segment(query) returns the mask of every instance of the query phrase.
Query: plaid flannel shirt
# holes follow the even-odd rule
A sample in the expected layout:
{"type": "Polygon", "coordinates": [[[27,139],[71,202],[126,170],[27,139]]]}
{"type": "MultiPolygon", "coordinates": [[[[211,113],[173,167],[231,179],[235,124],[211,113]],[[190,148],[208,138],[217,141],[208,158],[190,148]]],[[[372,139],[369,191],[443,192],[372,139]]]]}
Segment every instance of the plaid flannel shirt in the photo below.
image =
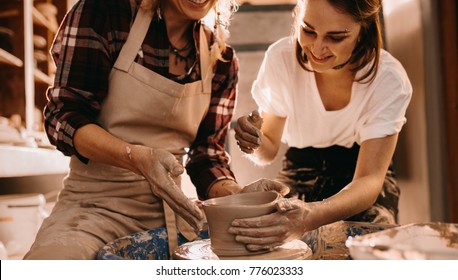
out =
{"type": "MultiPolygon", "coordinates": [[[[109,74],[126,40],[141,0],[124,0],[106,1],[84,0],[76,3],[66,15],[54,40],[51,53],[57,68],[54,85],[46,91],[48,102],[44,110],[46,131],[51,143],[67,156],[75,155],[86,164],[89,160],[78,154],[74,146],[73,139],[76,129],[90,123],[97,123],[97,118],[103,101],[108,93],[108,80],[109,74]]],[[[186,168],[191,180],[196,187],[199,198],[205,199],[210,185],[221,179],[236,179],[229,167],[229,156],[225,151],[225,141],[234,110],[238,77],[238,61],[232,48],[228,47],[224,55],[228,62],[217,61],[212,82],[212,94],[209,110],[199,127],[196,138],[189,148],[186,168]]],[[[198,56],[190,73],[181,77],[173,77],[168,73],[169,57],[169,44],[165,24],[161,19],[154,18],[142,45],[143,57],[137,56],[136,62],[157,73],[181,83],[193,82],[200,79],[200,66],[198,56]]],[[[200,21],[194,24],[194,40],[199,37],[200,21]]]]}

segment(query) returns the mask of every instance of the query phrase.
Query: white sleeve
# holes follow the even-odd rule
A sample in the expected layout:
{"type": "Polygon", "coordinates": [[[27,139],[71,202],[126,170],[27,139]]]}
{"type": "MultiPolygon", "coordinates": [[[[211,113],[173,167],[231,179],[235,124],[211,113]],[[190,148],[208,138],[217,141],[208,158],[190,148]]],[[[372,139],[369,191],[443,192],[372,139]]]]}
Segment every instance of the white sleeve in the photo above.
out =
{"type": "Polygon", "coordinates": [[[285,62],[278,53],[271,49],[269,49],[266,53],[262,64],[258,73],[257,79],[254,81],[251,92],[253,98],[261,111],[273,114],[282,117],[286,117],[287,113],[286,103],[283,96],[288,94],[288,80],[287,70],[285,66],[285,62]]]}
{"type": "Polygon", "coordinates": [[[359,137],[360,143],[369,139],[385,137],[400,132],[402,127],[406,122],[405,114],[412,95],[412,87],[406,73],[403,71],[388,71],[384,73],[384,77],[378,80],[374,90],[374,97],[369,104],[369,108],[364,117],[364,121],[359,133],[359,137]]]}

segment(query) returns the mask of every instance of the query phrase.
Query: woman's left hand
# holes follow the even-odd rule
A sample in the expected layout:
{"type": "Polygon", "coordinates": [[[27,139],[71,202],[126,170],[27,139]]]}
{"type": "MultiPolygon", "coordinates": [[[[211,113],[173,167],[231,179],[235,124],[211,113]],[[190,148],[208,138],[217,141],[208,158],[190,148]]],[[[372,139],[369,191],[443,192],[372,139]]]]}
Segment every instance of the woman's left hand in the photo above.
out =
{"type": "Polygon", "coordinates": [[[279,193],[284,196],[284,195],[288,194],[290,190],[289,187],[277,181],[264,178],[257,180],[245,186],[241,191],[243,193],[251,192],[268,191],[275,191],[279,193]]]}
{"type": "Polygon", "coordinates": [[[235,234],[237,242],[245,243],[248,250],[252,251],[265,250],[272,250],[277,246],[281,245],[286,242],[298,239],[303,236],[306,230],[305,220],[311,209],[308,204],[300,200],[293,198],[288,199],[282,198],[276,203],[277,212],[259,217],[240,219],[234,219],[228,233],[235,234]]]}
{"type": "Polygon", "coordinates": [[[235,133],[235,139],[237,140],[237,144],[240,150],[244,153],[248,154],[252,154],[255,150],[259,148],[262,142],[262,133],[261,129],[263,120],[258,111],[255,110],[247,116],[243,116],[238,119],[236,125],[234,129],[235,133]]]}
{"type": "Polygon", "coordinates": [[[128,154],[131,158],[138,173],[145,177],[149,183],[152,193],[166,202],[170,207],[175,212],[194,228],[196,232],[200,231],[203,227],[204,217],[202,210],[192,201],[186,196],[177,184],[174,179],[182,174],[184,169],[173,154],[166,150],[162,149],[157,149],[139,145],[135,145],[128,154]]]}

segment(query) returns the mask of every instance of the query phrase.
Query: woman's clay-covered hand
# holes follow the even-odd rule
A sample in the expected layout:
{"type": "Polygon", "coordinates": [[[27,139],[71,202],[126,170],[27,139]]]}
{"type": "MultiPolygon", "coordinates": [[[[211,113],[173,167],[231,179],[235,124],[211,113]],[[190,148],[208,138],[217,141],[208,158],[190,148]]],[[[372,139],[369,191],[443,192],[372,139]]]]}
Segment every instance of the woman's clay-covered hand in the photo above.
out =
{"type": "Polygon", "coordinates": [[[209,198],[213,198],[225,196],[234,194],[240,192],[242,188],[239,184],[234,181],[229,179],[224,179],[226,180],[221,180],[213,184],[210,188],[207,195],[209,198]]]}
{"type": "Polygon", "coordinates": [[[240,117],[237,121],[236,127],[234,128],[235,134],[235,139],[237,140],[237,144],[241,151],[248,154],[252,154],[261,144],[262,140],[262,135],[261,128],[263,120],[258,111],[255,110],[247,116],[240,117]]]}
{"type": "Polygon", "coordinates": [[[272,180],[264,178],[257,180],[245,186],[241,191],[243,193],[249,192],[268,191],[275,191],[279,193],[284,196],[284,195],[288,194],[290,190],[289,187],[277,181],[272,180]]]}
{"type": "Polygon", "coordinates": [[[310,211],[309,204],[295,198],[286,199],[286,197],[278,200],[276,206],[278,211],[271,214],[258,217],[241,219],[235,219],[229,229],[229,233],[235,234],[238,242],[245,243],[248,250],[252,251],[265,250],[272,250],[273,248],[282,244],[302,237],[306,229],[306,218],[310,211]]]}
{"type": "Polygon", "coordinates": [[[174,155],[167,151],[162,149],[155,149],[143,146],[135,146],[131,153],[134,164],[140,173],[147,179],[150,184],[152,192],[157,196],[163,199],[172,209],[192,226],[196,231],[201,229],[203,225],[203,214],[200,208],[185,195],[172,178],[176,178],[184,172],[184,168],[177,160],[174,155]]]}

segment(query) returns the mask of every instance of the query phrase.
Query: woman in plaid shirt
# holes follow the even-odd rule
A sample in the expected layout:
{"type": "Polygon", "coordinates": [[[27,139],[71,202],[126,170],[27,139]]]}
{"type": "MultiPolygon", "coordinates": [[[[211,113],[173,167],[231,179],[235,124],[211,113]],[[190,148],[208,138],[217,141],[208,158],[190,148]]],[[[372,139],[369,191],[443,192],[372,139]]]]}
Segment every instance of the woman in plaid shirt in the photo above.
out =
{"type": "Polygon", "coordinates": [[[44,110],[46,131],[51,142],[66,155],[71,156],[70,170],[52,213],[44,222],[26,259],[94,259],[105,244],[126,235],[155,228],[166,227],[169,235],[170,253],[176,246],[176,228],[189,240],[196,238],[196,231],[201,228],[203,217],[201,210],[180,189],[180,176],[184,171],[182,160],[187,153],[186,169],[196,187],[200,199],[231,194],[241,189],[228,165],[229,158],[224,149],[225,140],[235,104],[238,66],[234,51],[224,41],[230,16],[236,7],[235,0],[144,0],[81,0],[72,7],[63,20],[51,50],[57,69],[54,85],[47,90],[48,103],[44,110]],[[215,10],[216,24],[209,29],[201,21],[211,10],[215,10]]]}

